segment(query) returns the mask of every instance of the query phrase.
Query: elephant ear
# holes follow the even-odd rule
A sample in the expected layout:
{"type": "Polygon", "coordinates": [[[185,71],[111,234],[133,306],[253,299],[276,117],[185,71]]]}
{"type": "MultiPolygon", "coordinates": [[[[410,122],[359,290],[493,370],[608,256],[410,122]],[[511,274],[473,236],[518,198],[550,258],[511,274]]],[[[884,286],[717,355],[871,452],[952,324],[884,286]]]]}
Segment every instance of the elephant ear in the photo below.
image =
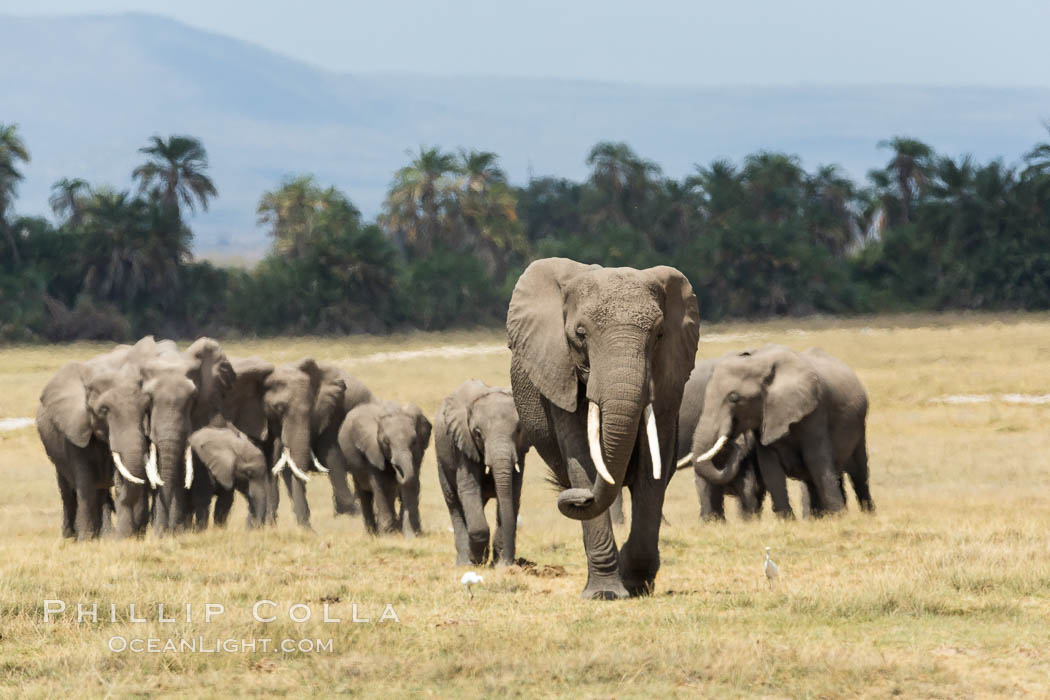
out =
{"type": "Polygon", "coordinates": [[[470,408],[475,400],[485,393],[489,389],[481,380],[471,379],[461,385],[443,403],[443,418],[449,434],[459,451],[475,462],[479,462],[482,458],[469,427],[470,408]]]}
{"type": "Polygon", "coordinates": [[[218,342],[210,338],[202,337],[189,346],[184,354],[190,360],[193,370],[193,378],[198,388],[198,393],[195,410],[198,417],[213,414],[221,410],[222,403],[225,397],[232,389],[236,376],[233,367],[218,342]]]}
{"type": "Polygon", "coordinates": [[[420,408],[414,404],[407,403],[402,406],[404,411],[414,416],[416,423],[416,433],[421,439],[420,446],[421,452],[425,452],[430,440],[432,431],[432,424],[420,408]]]}
{"type": "Polygon", "coordinates": [[[274,365],[259,358],[242,358],[231,362],[235,376],[232,387],[223,401],[223,415],[239,429],[255,440],[263,441],[268,438],[268,424],[263,403],[263,398],[265,391],[265,382],[275,369],[274,365]]]}
{"type": "Polygon", "coordinates": [[[697,301],[690,282],[679,270],[668,266],[657,266],[646,271],[660,287],[664,296],[662,336],[655,347],[651,370],[655,393],[654,408],[660,414],[678,410],[682,397],[683,388],[695,364],[699,332],[699,313],[697,301]]]}
{"type": "Polygon", "coordinates": [[[44,413],[66,438],[76,446],[82,448],[87,446],[92,436],[92,428],[87,405],[87,392],[84,379],[86,368],[83,364],[74,362],[64,365],[47,384],[41,394],[40,401],[44,413]]]}
{"type": "Polygon", "coordinates": [[[343,401],[343,411],[347,412],[358,405],[374,401],[375,397],[365,384],[357,378],[344,372],[339,371],[339,375],[345,383],[345,389],[343,401]]]}
{"type": "Polygon", "coordinates": [[[508,346],[532,383],[549,400],[563,410],[573,412],[577,406],[578,380],[564,329],[564,286],[577,275],[600,267],[596,265],[588,266],[566,258],[548,258],[531,263],[516,283],[507,313],[508,346]]]}
{"type": "Polygon", "coordinates": [[[219,483],[227,490],[231,490],[234,486],[234,479],[237,463],[236,443],[237,435],[230,430],[215,428],[205,428],[190,434],[189,443],[194,452],[203,463],[215,479],[219,483]]]}
{"type": "Polygon", "coordinates": [[[386,410],[382,403],[361,404],[348,413],[340,433],[339,440],[341,448],[346,452],[350,446],[364,454],[368,462],[376,468],[382,470],[385,466],[385,459],[378,441],[379,418],[386,410]]]}
{"type": "Polygon", "coordinates": [[[761,443],[767,446],[786,435],[791,425],[800,421],[818,407],[822,385],[819,376],[810,363],[798,353],[786,348],[773,346],[752,355],[768,362],[768,369],[764,380],[767,386],[763,406],[763,417],[761,429],[761,443]]]}
{"type": "Polygon", "coordinates": [[[311,415],[312,430],[314,435],[318,434],[327,428],[339,409],[343,408],[346,388],[346,384],[341,371],[333,365],[326,364],[322,365],[309,358],[305,358],[298,363],[298,368],[309,376],[314,396],[314,400],[311,415]]]}

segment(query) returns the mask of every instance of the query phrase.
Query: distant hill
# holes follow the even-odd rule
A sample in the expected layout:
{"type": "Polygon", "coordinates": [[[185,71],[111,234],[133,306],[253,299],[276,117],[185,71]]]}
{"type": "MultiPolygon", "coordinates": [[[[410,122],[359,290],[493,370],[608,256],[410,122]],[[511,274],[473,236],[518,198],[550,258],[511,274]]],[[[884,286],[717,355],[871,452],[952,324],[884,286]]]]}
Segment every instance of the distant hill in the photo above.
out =
{"type": "MultiPolygon", "coordinates": [[[[0,122],[18,122],[32,155],[17,207],[21,213],[46,213],[50,184],[67,175],[127,187],[131,169],[141,161],[137,150],[151,134],[188,133],[204,140],[221,197],[193,222],[198,253],[255,257],[269,244],[253,213],[260,194],[287,173],[311,172],[346,191],[367,216],[377,213],[394,170],[407,162],[406,150],[423,144],[497,151],[512,180],[523,184],[531,174],[583,178],[586,151],[599,139],[624,140],[676,178],[717,157],[737,158],[763,148],[800,154],[807,166],[836,162],[857,178],[889,158],[875,143],[898,133],[918,137],[946,153],[1013,159],[1047,134],[1040,121],[1050,118],[1050,88],[839,86],[680,88],[535,79],[443,78],[408,75],[338,75],[242,41],[206,32],[158,16],[130,14],[104,17],[32,18],[0,17],[0,122]]],[[[717,66],[696,66],[709,75],[717,66]]]]}

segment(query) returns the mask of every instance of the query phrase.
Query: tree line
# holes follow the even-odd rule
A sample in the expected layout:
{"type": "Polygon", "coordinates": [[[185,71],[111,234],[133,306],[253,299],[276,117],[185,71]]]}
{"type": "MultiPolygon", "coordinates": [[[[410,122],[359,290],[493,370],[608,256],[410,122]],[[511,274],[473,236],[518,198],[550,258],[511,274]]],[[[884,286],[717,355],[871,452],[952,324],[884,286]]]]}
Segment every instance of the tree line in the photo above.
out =
{"type": "Polygon", "coordinates": [[[1015,164],[939,154],[921,141],[899,137],[880,143],[889,159],[858,184],[833,165],[806,170],[797,156],[766,150],[739,161],[715,160],[681,179],[665,177],[659,166],[622,143],[600,142],[586,156],[590,174],[583,182],[553,177],[532,178],[524,187],[511,184],[493,152],[420,148],[394,176],[378,219],[367,222],[346,194],[307,175],[290,176],[258,200],[258,222],[268,228],[272,247],[252,268],[222,267],[193,258],[190,215],[218,196],[203,143],[189,136],[152,137],[140,151],[144,162],[132,172],[134,188],[124,191],[65,177],[52,189],[53,218],[14,216],[11,211],[30,152],[14,125],[0,123],[0,340],[124,339],[148,333],[217,336],[381,332],[404,328],[432,329],[501,323],[515,281],[531,259],[558,255],[605,265],[675,265],[693,281],[705,320],[827,313],[838,314],[909,310],[1050,308],[1050,143],[1038,143],[1015,164]]]}

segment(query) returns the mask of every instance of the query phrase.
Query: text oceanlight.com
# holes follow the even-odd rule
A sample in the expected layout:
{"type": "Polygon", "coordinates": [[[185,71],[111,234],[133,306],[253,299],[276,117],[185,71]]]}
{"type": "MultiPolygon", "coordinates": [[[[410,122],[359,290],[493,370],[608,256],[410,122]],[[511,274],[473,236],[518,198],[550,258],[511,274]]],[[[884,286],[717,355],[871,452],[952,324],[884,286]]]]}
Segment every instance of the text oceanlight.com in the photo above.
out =
{"type": "Polygon", "coordinates": [[[108,647],[111,652],[118,653],[271,653],[334,653],[333,639],[287,638],[282,639],[262,638],[245,639],[231,638],[207,638],[203,637],[189,638],[131,638],[118,635],[109,638],[108,647]]]}

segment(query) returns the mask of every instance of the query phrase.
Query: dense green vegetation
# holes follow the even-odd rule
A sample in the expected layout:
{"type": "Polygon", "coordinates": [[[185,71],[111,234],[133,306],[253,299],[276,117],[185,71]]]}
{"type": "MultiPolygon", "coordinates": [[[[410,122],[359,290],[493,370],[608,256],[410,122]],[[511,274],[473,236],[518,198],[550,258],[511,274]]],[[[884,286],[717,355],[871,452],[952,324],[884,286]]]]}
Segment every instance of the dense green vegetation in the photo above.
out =
{"type": "Polygon", "coordinates": [[[716,160],[681,180],[671,179],[623,143],[598,142],[586,158],[592,173],[585,182],[537,177],[521,188],[509,183],[494,153],[421,148],[394,177],[379,220],[367,223],[345,194],[306,175],[290,177],[259,198],[258,221],[271,229],[271,252],[251,269],[225,268],[192,259],[188,213],[206,207],[221,186],[210,181],[205,147],[191,136],[153,137],[141,151],[146,161],[133,171],[136,192],[118,191],[76,179],[61,179],[53,188],[54,221],[9,214],[30,152],[14,125],[0,124],[0,340],[126,338],[149,332],[171,336],[379,332],[400,327],[436,328],[500,323],[515,280],[530,259],[558,255],[606,265],[675,265],[687,274],[696,289],[704,319],[802,314],[955,309],[1050,309],[1050,143],[1036,144],[1017,165],[943,156],[919,141],[899,137],[883,143],[889,161],[858,186],[833,165],[806,172],[795,155],[759,151],[738,164],[716,160]]]}

